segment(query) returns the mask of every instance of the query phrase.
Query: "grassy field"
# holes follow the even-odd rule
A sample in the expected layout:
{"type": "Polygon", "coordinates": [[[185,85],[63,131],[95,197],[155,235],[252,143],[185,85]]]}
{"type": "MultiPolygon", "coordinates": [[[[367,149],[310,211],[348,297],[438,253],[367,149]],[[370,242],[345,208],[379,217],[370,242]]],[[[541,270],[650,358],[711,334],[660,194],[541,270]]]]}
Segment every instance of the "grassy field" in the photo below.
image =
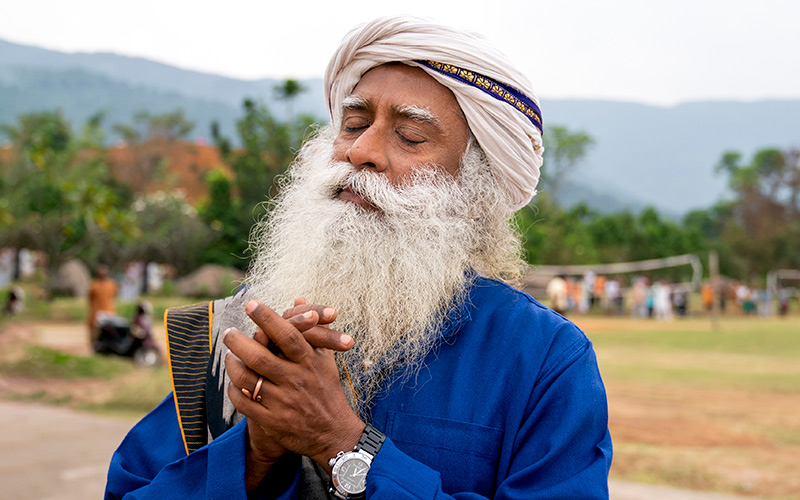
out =
{"type": "MultiPolygon", "coordinates": [[[[14,318],[0,317],[0,397],[12,399],[37,401],[68,406],[79,409],[137,418],[152,410],[172,389],[169,371],[165,366],[148,369],[136,369],[130,360],[112,356],[95,355],[90,351],[85,321],[87,306],[85,299],[71,298],[60,298],[48,301],[38,300],[35,288],[27,292],[26,310],[14,318]]],[[[166,308],[189,304],[196,300],[183,297],[147,297],[153,306],[153,316],[156,327],[154,333],[155,340],[163,345],[164,340],[160,322],[166,308]]],[[[133,316],[135,303],[119,303],[116,312],[127,319],[133,316]]]]}
{"type": "MultiPolygon", "coordinates": [[[[706,317],[665,322],[599,316],[571,317],[593,340],[608,393],[611,431],[615,446],[612,478],[774,499],[800,499],[800,475],[797,463],[800,456],[800,315],[781,318],[734,317],[723,319],[716,331],[706,317]]],[[[25,314],[11,321],[0,319],[0,397],[30,400],[137,418],[151,409],[172,389],[167,368],[136,369],[127,360],[92,355],[85,344],[84,303],[71,299],[59,299],[46,306],[37,303],[25,314]]],[[[154,298],[155,317],[160,317],[164,308],[187,303],[181,297],[154,298]]],[[[163,342],[163,332],[158,331],[155,338],[163,342]]]]}
{"type": "Polygon", "coordinates": [[[800,498],[800,475],[797,464],[800,453],[800,317],[786,318],[739,317],[724,319],[715,331],[708,319],[677,320],[666,323],[644,320],[597,318],[574,318],[593,340],[609,396],[610,425],[615,445],[615,457],[611,475],[615,478],[779,499],[800,498]]]}

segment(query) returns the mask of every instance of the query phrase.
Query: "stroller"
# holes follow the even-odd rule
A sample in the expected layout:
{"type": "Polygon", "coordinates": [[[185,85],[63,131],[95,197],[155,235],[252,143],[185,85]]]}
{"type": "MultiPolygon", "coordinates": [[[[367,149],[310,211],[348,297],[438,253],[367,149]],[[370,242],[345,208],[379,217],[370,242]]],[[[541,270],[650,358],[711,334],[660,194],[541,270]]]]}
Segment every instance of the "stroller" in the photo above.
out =
{"type": "Polygon", "coordinates": [[[96,325],[98,332],[97,339],[93,346],[95,352],[102,354],[113,354],[126,357],[132,357],[135,365],[141,367],[153,367],[161,364],[162,360],[161,354],[151,335],[151,324],[149,316],[149,304],[140,303],[136,314],[131,322],[122,317],[107,313],[98,314],[96,325]]]}

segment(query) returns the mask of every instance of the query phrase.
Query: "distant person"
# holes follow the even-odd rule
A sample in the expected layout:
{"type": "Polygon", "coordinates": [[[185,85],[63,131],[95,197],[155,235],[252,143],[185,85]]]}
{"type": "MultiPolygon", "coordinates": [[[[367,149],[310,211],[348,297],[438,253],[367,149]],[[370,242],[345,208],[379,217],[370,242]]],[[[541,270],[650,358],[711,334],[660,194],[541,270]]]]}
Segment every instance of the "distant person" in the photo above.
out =
{"type": "Polygon", "coordinates": [[[577,289],[575,278],[571,277],[566,277],[567,303],[567,311],[571,311],[575,309],[577,305],[576,298],[576,287],[577,289]]]}
{"type": "Polygon", "coordinates": [[[790,291],[786,288],[781,288],[779,291],[779,316],[787,316],[789,309],[789,304],[791,297],[790,291]]]}
{"type": "Polygon", "coordinates": [[[153,366],[161,363],[161,352],[153,337],[152,305],[148,302],[141,299],[137,305],[137,309],[130,325],[130,331],[133,336],[141,341],[142,349],[134,352],[134,362],[141,366],[153,366]]]}
{"type": "Polygon", "coordinates": [[[774,306],[774,301],[773,296],[771,291],[768,287],[757,291],[757,307],[759,316],[764,317],[768,317],[772,315],[774,306]]]}
{"type": "Polygon", "coordinates": [[[719,305],[721,313],[726,313],[727,309],[727,305],[729,302],[735,304],[736,302],[736,286],[734,282],[729,282],[722,285],[719,291],[719,305]]]}
{"type": "Polygon", "coordinates": [[[651,318],[654,316],[655,304],[655,284],[651,285],[650,286],[648,281],[646,284],[646,296],[645,300],[646,310],[646,317],[651,318]]]}
{"type": "Polygon", "coordinates": [[[14,286],[9,290],[9,294],[4,309],[4,313],[10,316],[16,315],[24,309],[24,291],[19,286],[14,286]]]}
{"type": "Polygon", "coordinates": [[[549,304],[552,309],[560,314],[565,314],[568,308],[568,292],[566,280],[560,276],[556,276],[547,283],[546,290],[546,294],[549,300],[549,304]]]}
{"type": "Polygon", "coordinates": [[[672,302],[673,308],[677,316],[682,317],[686,317],[689,313],[689,289],[683,284],[676,284],[672,291],[672,302]]]}
{"type": "Polygon", "coordinates": [[[138,261],[133,261],[126,264],[122,276],[122,280],[119,289],[119,299],[124,302],[135,302],[143,291],[143,287],[146,275],[144,262],[138,261]]]}
{"type": "Polygon", "coordinates": [[[608,310],[608,303],[605,294],[605,288],[607,280],[605,276],[598,274],[595,277],[592,289],[591,308],[599,305],[604,310],[608,310]]]}
{"type": "Polygon", "coordinates": [[[579,305],[579,311],[583,314],[587,314],[588,312],[594,304],[595,298],[595,291],[594,289],[596,277],[596,273],[590,270],[585,273],[582,278],[582,290],[583,296],[579,305]]]}
{"type": "Polygon", "coordinates": [[[747,287],[747,293],[743,302],[743,309],[746,315],[755,315],[757,312],[757,306],[759,299],[759,295],[757,287],[747,287]]]}
{"type": "Polygon", "coordinates": [[[656,281],[651,288],[653,297],[653,314],[658,321],[670,321],[672,318],[672,299],[671,287],[668,283],[661,281],[656,281]]]}
{"type": "Polygon", "coordinates": [[[649,315],[647,302],[648,296],[648,290],[646,278],[642,276],[634,278],[631,295],[631,318],[645,318],[649,315]]]}
{"type": "Polygon", "coordinates": [[[607,309],[609,314],[620,315],[623,313],[624,304],[624,300],[621,285],[619,279],[613,278],[606,281],[605,288],[605,299],[607,302],[607,309]]]}
{"type": "Polygon", "coordinates": [[[701,291],[701,301],[703,309],[707,312],[711,312],[713,308],[714,298],[714,289],[711,283],[706,283],[702,284],[701,291]]]}
{"type": "Polygon", "coordinates": [[[117,292],[117,283],[110,275],[109,268],[105,265],[99,265],[96,270],[95,278],[91,280],[88,298],[89,305],[88,324],[90,336],[90,345],[94,345],[98,338],[97,325],[97,321],[98,315],[103,313],[116,314],[115,303],[117,292]]]}
{"type": "Polygon", "coordinates": [[[750,314],[750,288],[746,285],[742,283],[735,287],[735,300],[740,310],[744,314],[750,314]]]}
{"type": "Polygon", "coordinates": [[[152,333],[152,306],[149,302],[142,300],[137,304],[137,308],[133,318],[132,319],[130,328],[133,335],[138,338],[143,339],[150,337],[152,333]]]}

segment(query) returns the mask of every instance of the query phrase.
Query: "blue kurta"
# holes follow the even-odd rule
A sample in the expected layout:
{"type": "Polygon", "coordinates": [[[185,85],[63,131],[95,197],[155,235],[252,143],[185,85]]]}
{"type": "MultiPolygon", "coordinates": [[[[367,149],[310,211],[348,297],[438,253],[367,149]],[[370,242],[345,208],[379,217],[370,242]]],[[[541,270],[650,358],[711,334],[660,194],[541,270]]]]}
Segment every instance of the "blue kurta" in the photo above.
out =
{"type": "MultiPolygon", "coordinates": [[[[612,454],[606,396],[590,341],[574,324],[545,307],[526,294],[495,280],[477,277],[465,305],[442,333],[441,343],[430,353],[417,377],[409,381],[394,380],[374,404],[371,423],[388,436],[367,477],[367,498],[376,499],[579,499],[608,498],[607,480],[612,454]]],[[[113,456],[109,472],[106,498],[247,498],[244,486],[245,451],[247,444],[246,422],[242,421],[214,441],[187,456],[171,395],[133,428],[113,456]]],[[[300,460],[289,458],[283,479],[292,485],[281,490],[280,498],[297,498],[300,460]]]]}

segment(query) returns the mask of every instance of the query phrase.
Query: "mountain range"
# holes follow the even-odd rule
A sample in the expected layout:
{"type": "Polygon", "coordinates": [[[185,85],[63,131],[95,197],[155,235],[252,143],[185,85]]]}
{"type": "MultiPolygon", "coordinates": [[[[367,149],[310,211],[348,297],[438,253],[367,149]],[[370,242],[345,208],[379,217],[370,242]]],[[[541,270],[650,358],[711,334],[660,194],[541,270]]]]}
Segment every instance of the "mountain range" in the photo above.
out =
{"type": "MultiPolygon", "coordinates": [[[[689,102],[667,107],[628,102],[575,99],[540,99],[545,122],[545,148],[547,125],[558,125],[589,134],[595,142],[573,176],[562,203],[570,204],[582,201],[601,211],[636,210],[651,204],[661,212],[677,217],[692,209],[709,207],[726,196],[726,178],[715,173],[714,166],[725,151],[740,151],[747,159],[760,148],[800,148],[800,99],[747,102],[721,101],[689,102]]],[[[137,112],[165,113],[181,108],[196,125],[191,138],[208,139],[212,120],[218,121],[224,135],[235,138],[235,123],[242,115],[242,100],[248,97],[264,102],[279,120],[287,113],[286,104],[276,98],[274,88],[282,80],[266,79],[247,81],[178,68],[149,60],[106,53],[64,53],[0,40],[0,124],[14,124],[18,115],[34,111],[60,109],[76,127],[98,111],[105,111],[107,124],[129,123],[137,112]]],[[[327,114],[322,96],[322,79],[302,80],[305,91],[293,103],[293,113],[307,113],[326,122],[327,114]]],[[[547,176],[546,164],[541,175],[547,176]]]]}

